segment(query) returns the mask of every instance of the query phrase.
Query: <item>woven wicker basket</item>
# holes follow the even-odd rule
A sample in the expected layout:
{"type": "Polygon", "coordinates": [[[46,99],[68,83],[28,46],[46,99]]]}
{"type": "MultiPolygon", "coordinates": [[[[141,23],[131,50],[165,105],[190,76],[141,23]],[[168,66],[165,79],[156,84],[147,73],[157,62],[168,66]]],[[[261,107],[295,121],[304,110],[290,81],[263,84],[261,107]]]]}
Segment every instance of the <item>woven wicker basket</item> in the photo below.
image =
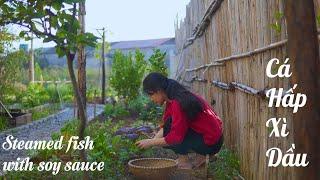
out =
{"type": "Polygon", "coordinates": [[[140,179],[167,179],[171,176],[172,176],[174,172],[177,168],[177,163],[176,161],[172,159],[160,158],[142,158],[140,159],[135,159],[128,162],[129,167],[129,171],[132,173],[135,178],[140,179]]]}

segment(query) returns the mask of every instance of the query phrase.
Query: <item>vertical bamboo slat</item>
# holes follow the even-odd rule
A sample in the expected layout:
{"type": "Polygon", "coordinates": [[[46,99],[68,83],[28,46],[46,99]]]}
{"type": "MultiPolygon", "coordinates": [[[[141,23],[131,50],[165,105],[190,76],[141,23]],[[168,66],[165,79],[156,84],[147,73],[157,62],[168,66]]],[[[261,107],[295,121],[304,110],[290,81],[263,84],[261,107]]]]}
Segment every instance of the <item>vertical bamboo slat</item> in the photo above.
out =
{"type": "MultiPolygon", "coordinates": [[[[191,0],[186,9],[186,16],[183,22],[180,22],[176,31],[176,44],[179,51],[176,59],[180,59],[178,72],[184,72],[182,78],[190,80],[195,75],[202,78],[220,81],[228,83],[233,82],[238,82],[260,90],[267,88],[281,88],[290,89],[289,79],[283,78],[276,78],[270,79],[265,74],[265,69],[268,62],[271,58],[277,58],[283,62],[287,55],[286,46],[280,46],[258,54],[248,57],[225,62],[224,66],[213,66],[207,69],[206,73],[202,77],[204,69],[198,70],[194,72],[185,72],[182,70],[198,67],[213,62],[213,60],[251,51],[285,39],[287,39],[286,26],[284,18],[276,18],[276,14],[284,13],[284,0],[256,0],[252,1],[244,0],[224,0],[219,8],[213,16],[210,23],[202,37],[195,40],[193,44],[182,50],[185,41],[192,36],[192,31],[201,20],[206,10],[214,0],[191,0]],[[277,22],[281,28],[278,32],[271,26],[277,22]]],[[[241,174],[247,179],[293,179],[294,168],[268,168],[265,153],[269,148],[278,147],[284,151],[288,150],[293,142],[292,128],[292,109],[284,108],[268,108],[268,101],[240,91],[226,91],[206,83],[196,81],[190,84],[193,91],[200,94],[210,102],[215,99],[216,104],[212,107],[224,121],[224,127],[225,145],[236,152],[240,158],[241,168],[241,174]],[[267,120],[274,117],[279,118],[286,117],[288,124],[288,128],[291,132],[287,138],[283,138],[269,137],[270,130],[265,125],[267,120]]],[[[320,4],[320,0],[314,0],[315,3],[316,15],[319,16],[320,4]]]]}

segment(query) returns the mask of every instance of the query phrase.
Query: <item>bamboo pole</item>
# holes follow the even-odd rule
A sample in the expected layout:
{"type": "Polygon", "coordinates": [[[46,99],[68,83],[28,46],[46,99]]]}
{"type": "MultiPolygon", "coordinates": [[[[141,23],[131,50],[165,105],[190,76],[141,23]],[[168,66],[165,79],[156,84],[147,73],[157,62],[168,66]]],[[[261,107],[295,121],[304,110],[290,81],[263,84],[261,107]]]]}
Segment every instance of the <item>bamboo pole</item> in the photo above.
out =
{"type": "Polygon", "coordinates": [[[11,114],[0,100],[0,104],[2,108],[3,108],[10,118],[14,118],[13,117],[11,114]]]}
{"type": "MultiPolygon", "coordinates": [[[[187,72],[189,72],[196,71],[207,67],[218,66],[224,66],[223,62],[232,60],[237,59],[239,59],[253,56],[254,55],[265,52],[272,49],[280,47],[285,45],[288,41],[287,39],[281,41],[274,43],[273,43],[267,46],[255,49],[252,51],[251,51],[236,55],[234,55],[227,57],[215,60],[212,63],[203,65],[195,68],[189,69],[184,70],[187,72]]],[[[320,35],[318,35],[318,39],[320,39],[320,35]]],[[[320,33],[319,31],[318,33],[320,33]]]]}
{"type": "Polygon", "coordinates": [[[213,84],[211,85],[213,85],[222,89],[227,90],[231,90],[232,89],[231,86],[225,83],[214,80],[210,82],[213,84]]]}
{"type": "Polygon", "coordinates": [[[206,64],[201,66],[197,68],[190,69],[186,69],[186,72],[196,71],[204,68],[207,68],[215,66],[225,66],[225,64],[223,63],[217,63],[213,62],[215,63],[206,64]]]}
{"type": "Polygon", "coordinates": [[[201,78],[196,77],[195,79],[194,77],[194,81],[197,81],[207,83],[208,81],[208,80],[201,78]]]}
{"type": "Polygon", "coordinates": [[[205,14],[202,19],[200,23],[194,28],[193,32],[192,37],[188,38],[184,44],[182,49],[185,49],[192,44],[193,44],[194,40],[202,36],[209,24],[210,24],[211,18],[213,15],[219,8],[223,0],[214,0],[210,5],[208,9],[206,10],[205,14]]]}

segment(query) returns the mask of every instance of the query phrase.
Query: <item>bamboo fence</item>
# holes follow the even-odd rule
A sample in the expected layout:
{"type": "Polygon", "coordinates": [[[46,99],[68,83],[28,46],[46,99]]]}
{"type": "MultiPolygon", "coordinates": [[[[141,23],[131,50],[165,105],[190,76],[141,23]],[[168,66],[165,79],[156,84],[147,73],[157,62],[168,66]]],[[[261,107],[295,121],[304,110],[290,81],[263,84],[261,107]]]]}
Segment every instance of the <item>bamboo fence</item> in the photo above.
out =
{"type": "MultiPolygon", "coordinates": [[[[278,147],[284,152],[288,150],[293,142],[292,109],[288,108],[276,107],[269,108],[265,95],[266,90],[270,88],[283,88],[287,90],[291,88],[290,79],[286,78],[267,78],[265,71],[268,61],[273,58],[277,58],[283,63],[287,56],[286,45],[287,41],[286,24],[284,16],[284,0],[191,0],[186,9],[186,16],[184,20],[176,24],[176,43],[178,51],[176,58],[178,62],[177,79],[193,91],[203,96],[210,102],[215,102],[213,108],[224,121],[224,127],[225,145],[236,152],[239,157],[241,174],[247,179],[294,179],[294,168],[286,168],[282,167],[272,168],[267,167],[267,158],[265,153],[269,148],[278,147]],[[290,133],[288,137],[269,137],[270,129],[266,127],[267,119],[274,118],[287,118],[287,128],[290,133]]],[[[320,0],[315,0],[316,15],[319,16],[320,0]]]]}

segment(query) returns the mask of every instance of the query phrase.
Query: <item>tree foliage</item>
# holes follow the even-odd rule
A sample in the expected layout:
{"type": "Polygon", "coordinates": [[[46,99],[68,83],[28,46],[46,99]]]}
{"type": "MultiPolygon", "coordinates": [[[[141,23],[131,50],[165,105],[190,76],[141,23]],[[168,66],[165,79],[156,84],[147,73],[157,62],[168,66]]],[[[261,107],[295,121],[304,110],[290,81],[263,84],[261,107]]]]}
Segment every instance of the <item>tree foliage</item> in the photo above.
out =
{"type": "Polygon", "coordinates": [[[116,51],[114,57],[110,77],[110,86],[116,90],[119,96],[123,97],[127,103],[130,100],[135,99],[139,95],[139,91],[142,81],[142,79],[145,73],[147,65],[144,58],[144,54],[140,51],[136,50],[134,56],[130,52],[127,56],[120,51],[116,51]]]}
{"type": "Polygon", "coordinates": [[[79,22],[75,16],[76,14],[76,4],[83,0],[9,0],[0,0],[0,10],[1,16],[0,21],[0,25],[15,24],[24,27],[18,36],[28,39],[31,39],[31,34],[43,39],[43,42],[50,42],[52,41],[56,43],[56,51],[60,58],[61,57],[70,53],[75,53],[79,45],[95,46],[96,38],[92,33],[86,33],[78,35],[78,31],[80,27],[79,22]]]}
{"type": "Polygon", "coordinates": [[[6,99],[8,99],[10,95],[14,94],[15,90],[16,90],[15,85],[16,82],[20,80],[20,73],[22,72],[23,64],[27,59],[27,57],[25,53],[21,51],[17,51],[15,52],[11,52],[6,55],[7,56],[1,57],[0,58],[0,99],[4,100],[6,103],[6,99]]]}
{"type": "Polygon", "coordinates": [[[10,48],[12,47],[12,43],[16,38],[13,34],[9,33],[7,29],[5,27],[1,27],[3,28],[0,28],[0,55],[2,56],[6,55],[9,51],[9,47],[10,48]]]}
{"type": "MultiPolygon", "coordinates": [[[[73,67],[73,62],[75,55],[78,50],[78,47],[83,46],[95,46],[97,37],[90,33],[83,33],[79,34],[80,24],[76,16],[77,14],[77,4],[85,0],[0,0],[0,12],[1,16],[0,21],[0,27],[9,24],[14,24],[19,25],[24,28],[20,33],[20,37],[30,38],[33,34],[37,37],[43,39],[43,42],[56,42],[56,52],[60,58],[61,57],[66,56],[70,78],[71,79],[79,111],[80,126],[79,127],[79,141],[84,140],[84,132],[86,125],[87,118],[86,116],[84,100],[81,96],[77,83],[73,67]]],[[[87,160],[85,150],[80,150],[80,156],[82,161],[86,162],[87,160]]],[[[88,172],[84,172],[84,179],[89,179],[88,172]]]]}
{"type": "Polygon", "coordinates": [[[157,72],[161,73],[166,76],[168,76],[168,70],[165,64],[166,53],[161,52],[159,49],[154,49],[153,53],[146,62],[144,54],[140,50],[136,50],[135,55],[133,55],[130,51],[128,55],[125,54],[120,51],[116,51],[113,58],[112,67],[110,75],[109,80],[111,88],[115,90],[119,96],[123,98],[127,102],[136,99],[139,94],[140,86],[141,88],[143,78],[146,72],[157,72]]]}
{"type": "MultiPolygon", "coordinates": [[[[96,46],[94,55],[96,59],[97,59],[101,60],[102,58],[101,54],[102,56],[101,50],[102,52],[102,43],[100,42],[98,42],[96,46]]],[[[106,54],[111,50],[111,46],[110,43],[106,42],[105,43],[104,53],[106,54]]]]}
{"type": "Polygon", "coordinates": [[[0,31],[0,86],[0,99],[6,103],[12,99],[11,96],[16,93],[14,93],[16,89],[15,87],[15,83],[20,80],[20,73],[22,72],[23,64],[27,61],[27,57],[25,53],[21,51],[8,51],[11,47],[13,42],[16,38],[15,36],[9,33],[8,32],[4,27],[0,31]]]}

